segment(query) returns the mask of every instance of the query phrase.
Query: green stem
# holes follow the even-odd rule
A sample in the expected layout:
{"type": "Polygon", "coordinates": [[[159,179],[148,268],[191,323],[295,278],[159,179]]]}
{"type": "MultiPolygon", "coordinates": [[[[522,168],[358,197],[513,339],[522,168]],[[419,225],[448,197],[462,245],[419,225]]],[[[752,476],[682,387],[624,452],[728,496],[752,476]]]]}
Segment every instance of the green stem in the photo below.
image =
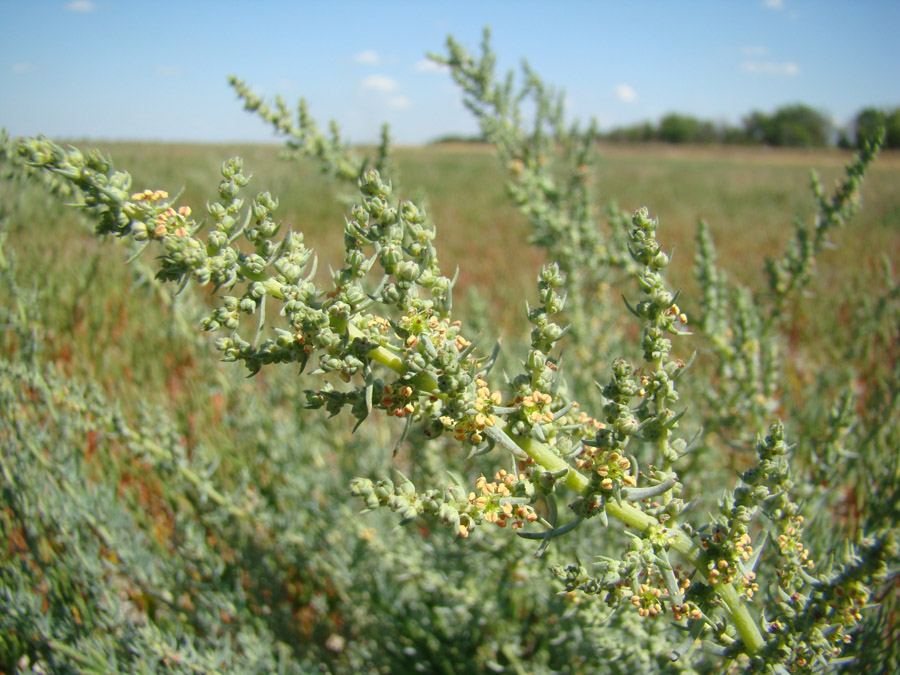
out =
{"type": "MultiPolygon", "coordinates": [[[[562,482],[577,494],[585,495],[591,483],[586,476],[572,467],[548,446],[534,438],[509,436],[504,429],[505,425],[502,420],[498,420],[494,427],[486,427],[485,432],[504,446],[515,444],[544,469],[552,473],[565,473],[562,482]]],[[[744,644],[747,653],[752,655],[764,647],[764,639],[748,609],[731,583],[719,583],[711,586],[722,602],[744,644]]],[[[707,556],[685,532],[674,524],[667,527],[670,538],[670,547],[676,551],[709,582],[707,556]]],[[[645,513],[632,503],[611,501],[604,503],[607,514],[639,532],[644,533],[659,525],[657,519],[645,513]]],[[[406,370],[401,357],[382,347],[377,347],[368,353],[369,358],[401,374],[406,370]]],[[[362,332],[351,324],[349,328],[351,337],[362,336],[362,332]]],[[[431,387],[425,387],[426,392],[437,393],[437,382],[431,387]]]]}
{"type": "MultiPolygon", "coordinates": [[[[671,468],[672,463],[668,458],[670,455],[669,440],[670,432],[668,427],[663,427],[660,432],[657,442],[659,457],[663,458],[663,469],[668,472],[671,468]]],[[[658,390],[655,394],[656,411],[660,416],[666,411],[665,398],[658,390]]],[[[658,373],[664,370],[664,358],[661,356],[652,362],[651,368],[653,373],[658,373]]],[[[662,503],[667,504],[673,499],[673,491],[668,489],[661,497],[662,503]]]]}
{"type": "MultiPolygon", "coordinates": [[[[582,495],[587,492],[590,482],[586,476],[572,467],[548,446],[533,438],[512,437],[504,431],[505,425],[502,420],[497,420],[495,427],[488,427],[484,430],[504,447],[517,446],[543,468],[552,473],[564,473],[563,483],[576,493],[582,495]]],[[[745,645],[748,655],[757,652],[764,644],[764,640],[746,606],[732,584],[718,583],[712,587],[723,603],[745,645]]],[[[675,524],[668,527],[670,534],[670,547],[676,551],[699,572],[708,583],[708,561],[705,555],[688,535],[675,524]]],[[[658,521],[630,503],[625,502],[607,501],[605,507],[607,513],[638,532],[645,533],[651,528],[658,525],[658,521]]],[[[405,365],[401,356],[386,348],[380,346],[368,351],[368,358],[400,374],[405,373],[405,365]]],[[[437,381],[425,373],[419,373],[420,381],[416,384],[423,390],[439,396],[437,381]]],[[[267,283],[267,292],[277,297],[283,297],[280,284],[271,280],[267,283]]],[[[346,327],[351,338],[365,337],[363,332],[350,321],[346,327]]]]}
{"type": "MultiPolygon", "coordinates": [[[[712,587],[725,606],[749,654],[754,653],[763,647],[764,641],[751,614],[733,585],[729,583],[718,583],[712,587]]],[[[576,493],[584,495],[589,487],[589,479],[573,468],[549,447],[537,440],[530,438],[510,438],[543,468],[554,473],[566,470],[563,482],[576,493]]],[[[708,571],[708,558],[695,542],[677,525],[671,525],[667,527],[670,538],[670,548],[675,550],[709,582],[708,571]]],[[[632,503],[611,501],[605,503],[606,513],[643,534],[659,524],[657,519],[645,513],[632,503]]],[[[494,426],[495,432],[506,435],[501,426],[494,426]]]]}

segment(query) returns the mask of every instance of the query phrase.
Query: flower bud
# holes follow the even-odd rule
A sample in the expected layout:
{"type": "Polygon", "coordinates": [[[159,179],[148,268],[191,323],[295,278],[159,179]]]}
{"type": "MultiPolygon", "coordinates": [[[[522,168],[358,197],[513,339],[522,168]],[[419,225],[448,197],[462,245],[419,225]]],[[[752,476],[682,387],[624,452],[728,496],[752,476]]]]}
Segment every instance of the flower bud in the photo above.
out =
{"type": "Polygon", "coordinates": [[[375,218],[379,218],[384,214],[387,204],[381,199],[375,196],[375,198],[368,200],[365,205],[368,212],[375,218]]]}
{"type": "Polygon", "coordinates": [[[403,258],[402,251],[398,245],[394,244],[388,244],[379,250],[379,262],[386,270],[390,270],[400,262],[403,258]]]}
{"type": "Polygon", "coordinates": [[[137,241],[146,241],[149,237],[148,229],[145,223],[141,222],[135,222],[132,226],[131,230],[133,238],[137,241]]]}
{"type": "Polygon", "coordinates": [[[194,279],[199,285],[204,286],[210,282],[211,274],[210,268],[205,266],[196,268],[193,273],[194,279]]]}
{"type": "Polygon", "coordinates": [[[649,264],[650,267],[655,270],[660,270],[666,267],[669,263],[669,257],[664,251],[659,251],[651,260],[649,264]]]}
{"type": "Polygon", "coordinates": [[[220,183],[219,190],[219,195],[224,200],[230,200],[238,194],[238,188],[234,181],[230,180],[224,180],[220,183]]]}
{"type": "Polygon", "coordinates": [[[260,275],[265,269],[267,265],[265,259],[254,253],[245,257],[243,262],[251,275],[260,275]]]}
{"type": "Polygon", "coordinates": [[[553,287],[558,288],[564,285],[566,277],[564,273],[560,271],[558,264],[555,262],[542,267],[539,277],[539,281],[547,284],[553,287]]]}
{"type": "Polygon", "coordinates": [[[376,483],[374,488],[374,492],[379,499],[386,500],[393,494],[394,487],[393,483],[388,479],[381,480],[376,483]]]}
{"type": "Polygon", "coordinates": [[[401,293],[396,284],[388,283],[382,290],[382,298],[385,303],[393,305],[398,303],[401,297],[401,293]]]}
{"type": "Polygon", "coordinates": [[[424,213],[420,211],[416,205],[408,201],[401,202],[400,211],[400,217],[407,222],[418,224],[424,222],[425,218],[424,213]]]}
{"type": "Polygon", "coordinates": [[[348,251],[345,257],[345,261],[348,267],[364,271],[368,270],[369,261],[366,255],[360,249],[353,249],[348,251]]]}
{"type": "Polygon", "coordinates": [[[225,207],[221,204],[217,202],[207,202],[206,208],[208,213],[217,221],[223,220],[225,216],[225,207]]]}
{"type": "Polygon", "coordinates": [[[264,284],[260,282],[251,282],[247,288],[247,296],[257,300],[264,298],[266,294],[266,288],[264,284]]]}
{"type": "Polygon", "coordinates": [[[365,228],[369,222],[369,214],[362,205],[356,204],[351,211],[351,215],[353,219],[361,228],[365,228]]]}
{"type": "Polygon", "coordinates": [[[377,170],[373,169],[367,169],[359,179],[359,185],[361,193],[365,195],[372,196],[378,195],[383,196],[388,196],[391,190],[389,185],[384,184],[377,170]]]}
{"type": "Polygon", "coordinates": [[[397,265],[395,273],[398,279],[401,281],[411,282],[416,280],[420,274],[420,268],[418,264],[412,261],[407,260],[401,262],[397,265]]]}
{"type": "Polygon", "coordinates": [[[616,419],[613,426],[616,430],[625,435],[631,435],[637,432],[639,424],[636,418],[630,414],[623,414],[616,419]]]}
{"type": "Polygon", "coordinates": [[[366,478],[356,477],[350,481],[349,488],[350,494],[353,496],[363,496],[374,493],[374,485],[370,479],[366,478]]]}

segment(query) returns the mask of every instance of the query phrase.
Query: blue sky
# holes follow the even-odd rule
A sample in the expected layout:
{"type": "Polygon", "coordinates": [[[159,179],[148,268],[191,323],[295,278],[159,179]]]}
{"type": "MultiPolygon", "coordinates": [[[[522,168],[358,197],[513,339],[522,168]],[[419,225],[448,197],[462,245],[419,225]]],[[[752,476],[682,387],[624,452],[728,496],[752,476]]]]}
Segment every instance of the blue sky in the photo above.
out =
{"type": "Polygon", "coordinates": [[[442,49],[448,33],[476,51],[484,25],[490,25],[501,69],[515,68],[524,57],[547,82],[565,89],[570,113],[580,119],[597,118],[602,128],[629,124],[675,111],[735,123],[753,108],[770,112],[781,105],[803,101],[843,124],[864,106],[900,106],[900,0],[831,0],[511,1],[248,1],[0,0],[0,124],[16,135],[41,133],[59,138],[225,141],[274,139],[263,123],[241,109],[225,79],[231,73],[247,80],[261,95],[281,94],[291,103],[304,96],[317,120],[336,119],[346,137],[355,142],[373,141],[383,120],[389,122],[398,143],[420,143],[445,133],[474,133],[476,128],[448,74],[428,64],[424,54],[442,49]]]}

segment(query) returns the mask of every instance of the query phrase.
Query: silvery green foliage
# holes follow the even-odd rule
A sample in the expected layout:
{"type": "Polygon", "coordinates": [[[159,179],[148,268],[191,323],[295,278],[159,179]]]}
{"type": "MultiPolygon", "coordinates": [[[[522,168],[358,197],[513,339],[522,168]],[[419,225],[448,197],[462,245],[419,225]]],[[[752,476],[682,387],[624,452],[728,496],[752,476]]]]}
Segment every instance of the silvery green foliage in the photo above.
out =
{"type": "Polygon", "coordinates": [[[366,168],[374,168],[384,175],[389,167],[390,136],[387,124],[382,127],[381,140],[374,158],[361,157],[341,138],[338,126],[334,123],[330,124],[329,135],[325,135],[319,128],[315,119],[310,115],[307,102],[302,98],[299,103],[295,122],[284,100],[279,96],[270,104],[262,100],[244,81],[232,76],[229,83],[243,102],[245,109],[258,115],[272,126],[277,133],[287,137],[285,157],[289,159],[314,158],[323,173],[345,181],[356,181],[366,168]]]}
{"type": "Polygon", "coordinates": [[[829,244],[830,231],[845,224],[859,208],[859,190],[865,171],[875,158],[881,138],[870,144],[866,144],[847,168],[845,180],[838,184],[833,195],[827,195],[816,174],[812,173],[812,187],[818,208],[811,224],[799,217],[793,222],[794,234],[781,258],[766,260],[766,291],[754,295],[750,289],[729,283],[725,274],[716,268],[714,247],[707,224],[702,223],[698,229],[697,241],[696,272],[703,294],[702,328],[714,351],[718,364],[717,381],[722,382],[722,389],[709,392],[711,412],[708,428],[743,427],[773,414],[778,405],[780,365],[778,334],[790,321],[789,302],[811,283],[816,271],[816,259],[829,244]]]}
{"type": "MultiPolygon", "coordinates": [[[[75,552],[103,546],[103,554],[79,555],[52,570],[72,569],[89,581],[119,575],[126,593],[148,588],[155,607],[127,617],[120,598],[99,594],[82,603],[92,616],[85,629],[40,625],[33,597],[6,602],[30,607],[13,626],[5,654],[78,665],[66,646],[92,640],[86,654],[116,664],[130,657],[115,640],[138,624],[152,627],[136,641],[137,661],[185,659],[200,671],[228,661],[242,668],[305,667],[334,653],[331,668],[360,668],[361,664],[455,672],[480,669],[585,672],[719,672],[725,666],[748,672],[819,672],[839,665],[866,611],[874,617],[862,634],[862,643],[892,626],[888,617],[866,609],[895,562],[897,470],[871,484],[873,506],[840,541],[803,511],[804,499],[833,510],[838,486],[805,480],[816,452],[840,469],[859,457],[860,471],[882,466],[896,444],[898,378],[875,376],[867,393],[880,415],[856,413],[848,392],[823,413],[797,414],[799,433],[770,418],[780,386],[776,331],[789,321],[787,298],[810,283],[814,260],[830,228],[846,220],[875,147],[864,150],[832,198],[815,186],[821,212],[812,230],[801,225],[783,257],[768,266],[770,303],[755,302],[750,290],[730,287],[714,264],[711,238],[701,229],[698,264],[703,291],[699,325],[717,360],[715,387],[707,365],[692,362],[690,323],[665,275],[670,255],[657,238],[658,222],[643,208],[627,219],[609,210],[610,235],[602,238],[595,224],[603,212],[588,186],[593,132],[564,125],[558,98],[526,67],[524,88],[496,82],[487,41],[478,60],[451,41],[445,61],[510,173],[509,191],[554,262],[541,269],[526,314],[532,330],[517,372],[496,376],[496,349],[484,349],[452,312],[453,279],[442,272],[433,242],[436,224],[383,177],[385,148],[374,162],[355,160],[336,132],[323,136],[302,105],[295,125],[282,102],[268,108],[239,81],[233,82],[246,105],[291,138],[292,152],[315,158],[327,173],[359,186],[344,225],[345,260],[324,287],[315,282],[315,257],[300,233],[281,230],[272,194],[245,195],[249,179],[237,157],[224,163],[218,198],[208,203],[206,223],[162,190],[139,189],[106,158],[38,139],[22,139],[9,160],[74,195],[100,232],[155,250],[158,279],[186,288],[211,284],[222,292],[201,323],[226,361],[242,361],[252,374],[286,362],[302,372],[303,398],[293,377],[277,390],[350,423],[304,428],[329,454],[357,476],[349,487],[368,509],[393,511],[401,521],[445,524],[462,542],[407,539],[408,546],[390,547],[346,507],[318,512],[309,491],[323,472],[288,461],[292,437],[260,406],[240,424],[258,439],[241,483],[226,491],[214,485],[202,454],[180,455],[172,432],[151,422],[134,431],[102,402],[70,414],[117,440],[183,489],[174,492],[194,508],[176,518],[183,540],[171,560],[123,556],[88,516],[65,527],[85,533],[75,552]],[[317,587],[313,564],[286,580],[283,570],[306,551],[348,547],[347,536],[359,543],[354,556],[325,555],[326,583],[337,595],[357,593],[370,606],[344,612],[361,639],[334,631],[319,651],[296,648],[296,636],[280,635],[263,591],[237,573],[250,567],[284,582],[317,587]],[[696,454],[758,434],[753,461],[724,495],[707,490],[716,470],[703,469],[696,454]],[[636,345],[601,339],[592,308],[606,318],[615,308],[601,293],[620,278],[640,336],[636,345]],[[372,456],[391,448],[411,453],[407,474],[386,475],[372,456]],[[276,462],[279,479],[263,491],[251,466],[276,462]],[[542,579],[525,552],[543,554],[557,582],[542,579]],[[527,133],[518,104],[534,96],[536,119],[527,133]],[[248,548],[257,551],[256,567],[227,558],[248,548]],[[181,564],[197,570],[206,587],[171,570],[181,564]],[[561,348],[571,339],[577,362],[562,368],[561,348]],[[364,442],[347,438],[349,428],[372,429],[364,442]],[[230,543],[221,554],[209,542],[209,533],[230,543]],[[415,591],[394,591],[397,579],[416,582],[415,591]],[[459,650],[460,638],[478,644],[477,655],[459,650]],[[162,578],[175,579],[178,593],[160,590],[162,578]],[[114,613],[121,629],[103,631],[114,613]],[[809,433],[826,416],[825,434],[809,433]],[[360,568],[363,560],[376,561],[375,572],[360,568]],[[393,640],[372,638],[387,627],[393,640]]],[[[10,457],[41,455],[40,422],[52,413],[54,377],[39,379],[33,366],[8,372],[10,406],[35,417],[22,437],[40,439],[10,457]],[[41,392],[34,407],[16,391],[41,392]]],[[[880,326],[896,318],[896,284],[862,316],[880,326]]],[[[4,474],[12,493],[28,494],[38,475],[19,482],[11,469],[4,474]]],[[[18,511],[4,528],[44,522],[15,501],[18,511]]],[[[79,476],[78,458],[70,453],[58,459],[65,477],[79,476]]],[[[850,338],[847,356],[883,345],[850,338]]],[[[315,595],[308,606],[321,613],[330,600],[315,595]]],[[[87,497],[71,486],[63,492],[77,504],[87,497]]],[[[52,515],[36,537],[52,540],[52,515]]],[[[22,594],[28,582],[13,576],[8,586],[22,594]]],[[[58,608],[68,605],[65,587],[52,598],[58,608]]],[[[103,513],[110,500],[74,512],[103,513]]]]}
{"type": "MultiPolygon", "coordinates": [[[[302,381],[283,369],[259,391],[242,386],[233,368],[210,379],[235,411],[221,420],[234,449],[193,447],[186,456],[181,423],[150,407],[142,419],[131,423],[95,391],[90,407],[78,403],[81,384],[33,362],[20,371],[16,360],[42,344],[40,308],[58,299],[16,288],[11,253],[4,268],[10,285],[3,297],[12,302],[6,323],[18,337],[8,349],[10,397],[4,410],[3,431],[31,439],[30,445],[9,445],[9,463],[32,462],[34,451],[67,457],[64,474],[75,492],[105,476],[100,484],[114,500],[69,512],[64,529],[72,554],[44,560],[21,579],[6,578],[11,594],[4,605],[4,635],[26,637],[4,645],[4,668],[91,670],[90,663],[105,663],[94,671],[155,669],[164,659],[171,669],[198,672],[219,664],[232,671],[310,670],[320,664],[334,672],[494,670],[519,667],[534,672],[586,672],[601,654],[624,673],[666,662],[664,638],[658,654],[615,640],[608,628],[615,626],[648,642],[668,629],[665,624],[645,625],[629,614],[600,621],[603,613],[572,614],[571,600],[543,581],[551,558],[535,561],[531,542],[482,539],[467,542],[465,557],[451,538],[393,533],[391,520],[360,519],[344,497],[352,472],[383,472],[392,432],[367,426],[366,434],[348,436],[338,427],[323,427],[302,410],[302,381]],[[80,586],[103,588],[115,576],[122,592],[85,601],[99,605],[82,626],[71,627],[69,600],[80,586]],[[143,554],[123,561],[113,555],[94,565],[92,552],[111,547],[92,526],[91,513],[102,519],[113,509],[114,535],[126,536],[125,550],[143,554]],[[120,493],[122,485],[158,493],[153,509],[120,493]],[[53,411],[64,424],[58,429],[45,423],[53,390],[71,404],[53,411]],[[155,630],[170,642],[146,644],[134,635],[133,624],[155,630]],[[61,578],[48,595],[23,598],[46,575],[61,578]],[[221,622],[222,641],[207,645],[197,630],[221,622]],[[215,540],[196,536],[196,512],[186,506],[195,503],[215,540]],[[120,425],[127,425],[128,453],[120,453],[120,425]],[[118,617],[110,633],[98,616],[118,617]],[[52,621],[44,617],[44,602],[56,608],[52,621]],[[156,542],[159,526],[173,535],[156,542]],[[210,608],[230,607],[235,610],[218,616],[210,608]],[[208,570],[202,575],[183,575],[184,570],[208,570]],[[180,516],[170,525],[166,513],[180,516]],[[473,577],[472,564],[483,573],[473,577]]],[[[56,508],[48,502],[59,478],[41,464],[6,484],[46,515],[39,519],[21,510],[2,525],[37,547],[59,528],[54,514],[72,500],[66,492],[56,508]]],[[[194,312],[186,288],[168,318],[156,327],[203,358],[210,346],[196,340],[181,314],[194,312]]],[[[423,455],[413,476],[432,482],[447,476],[431,455],[423,455]]],[[[16,560],[40,560],[39,550],[15,550],[16,560]]],[[[144,290],[144,302],[152,301],[156,289],[144,290]]]]}
{"type": "Polygon", "coordinates": [[[129,422],[106,397],[15,349],[40,341],[39,299],[15,287],[11,258],[4,265],[4,297],[24,302],[2,317],[19,337],[3,360],[1,429],[5,439],[3,466],[5,563],[2,569],[2,656],[5,670],[116,672],[171,670],[177,672],[307,672],[321,667],[332,672],[479,671],[525,662],[530,672],[582,672],[593,661],[593,629],[565,613],[568,601],[544,583],[545,563],[532,560],[528,543],[481,540],[468,547],[464,558],[452,538],[392,532],[392,520],[360,519],[344,495],[352,471],[381,466],[388,435],[378,432],[352,437],[307,418],[294,374],[268,381],[262,393],[248,388],[238,375],[218,381],[219,392],[238,401],[239,414],[222,420],[240,451],[237,485],[223,477],[219,449],[194,447],[188,457],[178,425],[159,410],[149,409],[139,424],[129,422]],[[560,617],[550,624],[535,618],[549,614],[560,617]],[[516,583],[496,583],[512,574],[516,583]],[[473,563],[484,575],[470,575],[473,563]]]}
{"type": "Polygon", "coordinates": [[[597,129],[593,123],[585,127],[565,121],[562,92],[547,86],[526,63],[522,64],[521,85],[511,71],[504,78],[496,73],[496,57],[489,45],[489,30],[485,30],[480,55],[474,56],[451,37],[447,42],[447,55],[431,55],[432,60],[447,66],[463,94],[463,102],[478,120],[483,136],[494,146],[507,173],[507,192],[532,227],[531,243],[545,249],[548,259],[556,262],[567,278],[569,332],[566,351],[577,366],[570,370],[568,385],[583,404],[598,405],[593,373],[606,365],[600,356],[623,349],[621,322],[615,321],[618,295],[609,291],[635,270],[625,236],[630,218],[614,204],[600,203],[591,167],[596,151],[597,129]]]}

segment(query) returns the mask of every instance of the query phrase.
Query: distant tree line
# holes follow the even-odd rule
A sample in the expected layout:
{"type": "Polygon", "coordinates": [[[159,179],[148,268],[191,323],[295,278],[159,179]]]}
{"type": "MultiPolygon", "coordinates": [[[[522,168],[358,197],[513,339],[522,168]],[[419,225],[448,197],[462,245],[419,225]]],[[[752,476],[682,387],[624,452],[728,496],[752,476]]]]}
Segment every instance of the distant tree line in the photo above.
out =
{"type": "Polygon", "coordinates": [[[483,134],[470,135],[452,134],[446,134],[431,140],[430,143],[435,144],[446,144],[469,143],[479,144],[488,142],[486,138],[483,134]]]}
{"type": "Polygon", "coordinates": [[[654,141],[658,142],[702,144],[715,143],[799,147],[823,147],[836,144],[842,147],[858,147],[867,139],[872,137],[881,125],[886,129],[886,148],[900,148],[900,107],[890,110],[871,107],[860,110],[846,129],[836,129],[822,112],[803,104],[782,106],[770,114],[755,110],[743,118],[739,126],[705,120],[685,114],[670,113],[662,117],[658,124],[646,122],[626,127],[616,128],[603,135],[606,139],[615,141],[638,142],[654,141]]]}

